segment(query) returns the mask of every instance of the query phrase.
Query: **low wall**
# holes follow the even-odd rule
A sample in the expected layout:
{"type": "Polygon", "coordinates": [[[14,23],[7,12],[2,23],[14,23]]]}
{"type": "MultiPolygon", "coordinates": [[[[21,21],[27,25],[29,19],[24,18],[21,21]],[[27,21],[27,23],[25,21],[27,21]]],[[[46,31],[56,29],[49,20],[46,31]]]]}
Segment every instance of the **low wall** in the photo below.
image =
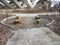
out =
{"type": "Polygon", "coordinates": [[[57,12],[51,12],[43,11],[39,9],[0,9],[0,14],[7,14],[12,15],[16,15],[16,13],[38,13],[42,15],[55,15],[60,14],[60,13],[56,11],[57,12]]]}

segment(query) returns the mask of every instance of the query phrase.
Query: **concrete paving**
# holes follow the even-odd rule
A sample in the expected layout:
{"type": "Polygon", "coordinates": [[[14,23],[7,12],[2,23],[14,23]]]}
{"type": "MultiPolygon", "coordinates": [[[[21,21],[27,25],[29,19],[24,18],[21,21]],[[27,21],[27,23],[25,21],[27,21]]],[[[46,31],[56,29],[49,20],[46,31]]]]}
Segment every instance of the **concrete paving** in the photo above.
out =
{"type": "Polygon", "coordinates": [[[9,39],[8,40],[6,44],[7,45],[60,45],[60,37],[50,30],[49,28],[45,27],[41,27],[39,28],[24,29],[19,29],[19,31],[16,31],[15,34],[16,35],[14,35],[9,39]]]}

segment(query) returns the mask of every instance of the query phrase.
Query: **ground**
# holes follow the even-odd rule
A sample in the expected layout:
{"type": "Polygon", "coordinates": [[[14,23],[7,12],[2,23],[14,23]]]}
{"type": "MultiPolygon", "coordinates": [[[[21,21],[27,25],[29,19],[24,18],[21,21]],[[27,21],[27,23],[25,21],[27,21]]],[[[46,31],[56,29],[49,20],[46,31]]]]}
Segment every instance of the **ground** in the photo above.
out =
{"type": "MultiPolygon", "coordinates": [[[[7,40],[10,35],[11,37],[11,30],[13,30],[6,27],[0,23],[0,45],[5,45],[5,43],[7,40]]],[[[7,17],[7,15],[2,15],[1,13],[0,17],[0,21],[3,19],[7,17]]]]}
{"type": "MultiPolygon", "coordinates": [[[[7,27],[1,24],[0,25],[0,45],[5,45],[5,44],[7,40],[11,35],[12,31],[14,31],[14,29],[10,29],[7,27]]],[[[60,35],[60,15],[58,15],[54,16],[56,15],[48,16],[45,15],[44,17],[49,17],[55,19],[55,21],[52,25],[48,26],[52,31],[59,35],[60,35]]],[[[5,15],[0,14],[0,21],[5,18],[9,16],[5,15]]],[[[10,16],[12,15],[8,15],[10,16]]]]}
{"type": "Polygon", "coordinates": [[[15,32],[15,35],[14,35],[10,38],[6,44],[7,45],[60,45],[60,37],[58,36],[49,29],[50,28],[45,27],[41,27],[39,28],[35,28],[25,29],[21,29],[15,32]]]}

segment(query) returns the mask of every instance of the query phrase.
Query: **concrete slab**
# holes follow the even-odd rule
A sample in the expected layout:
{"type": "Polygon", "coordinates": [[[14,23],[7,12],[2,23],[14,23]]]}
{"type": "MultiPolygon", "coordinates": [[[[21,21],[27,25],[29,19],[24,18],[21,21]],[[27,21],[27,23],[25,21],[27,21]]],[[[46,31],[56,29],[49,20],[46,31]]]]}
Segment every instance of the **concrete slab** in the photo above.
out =
{"type": "Polygon", "coordinates": [[[19,29],[19,31],[16,31],[15,34],[16,35],[14,35],[7,41],[6,45],[60,45],[60,37],[50,30],[49,28],[45,27],[40,27],[42,28],[37,28],[25,29],[19,29]]]}

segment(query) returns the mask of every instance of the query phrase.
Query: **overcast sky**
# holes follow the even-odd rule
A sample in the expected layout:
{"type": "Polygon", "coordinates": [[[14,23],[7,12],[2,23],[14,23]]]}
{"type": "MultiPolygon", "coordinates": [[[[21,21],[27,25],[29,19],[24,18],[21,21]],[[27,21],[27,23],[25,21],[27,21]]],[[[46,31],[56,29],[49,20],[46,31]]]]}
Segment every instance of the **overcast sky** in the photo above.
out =
{"type": "Polygon", "coordinates": [[[51,0],[52,2],[52,3],[51,7],[55,6],[54,5],[59,3],[60,1],[60,0],[51,0]]]}

